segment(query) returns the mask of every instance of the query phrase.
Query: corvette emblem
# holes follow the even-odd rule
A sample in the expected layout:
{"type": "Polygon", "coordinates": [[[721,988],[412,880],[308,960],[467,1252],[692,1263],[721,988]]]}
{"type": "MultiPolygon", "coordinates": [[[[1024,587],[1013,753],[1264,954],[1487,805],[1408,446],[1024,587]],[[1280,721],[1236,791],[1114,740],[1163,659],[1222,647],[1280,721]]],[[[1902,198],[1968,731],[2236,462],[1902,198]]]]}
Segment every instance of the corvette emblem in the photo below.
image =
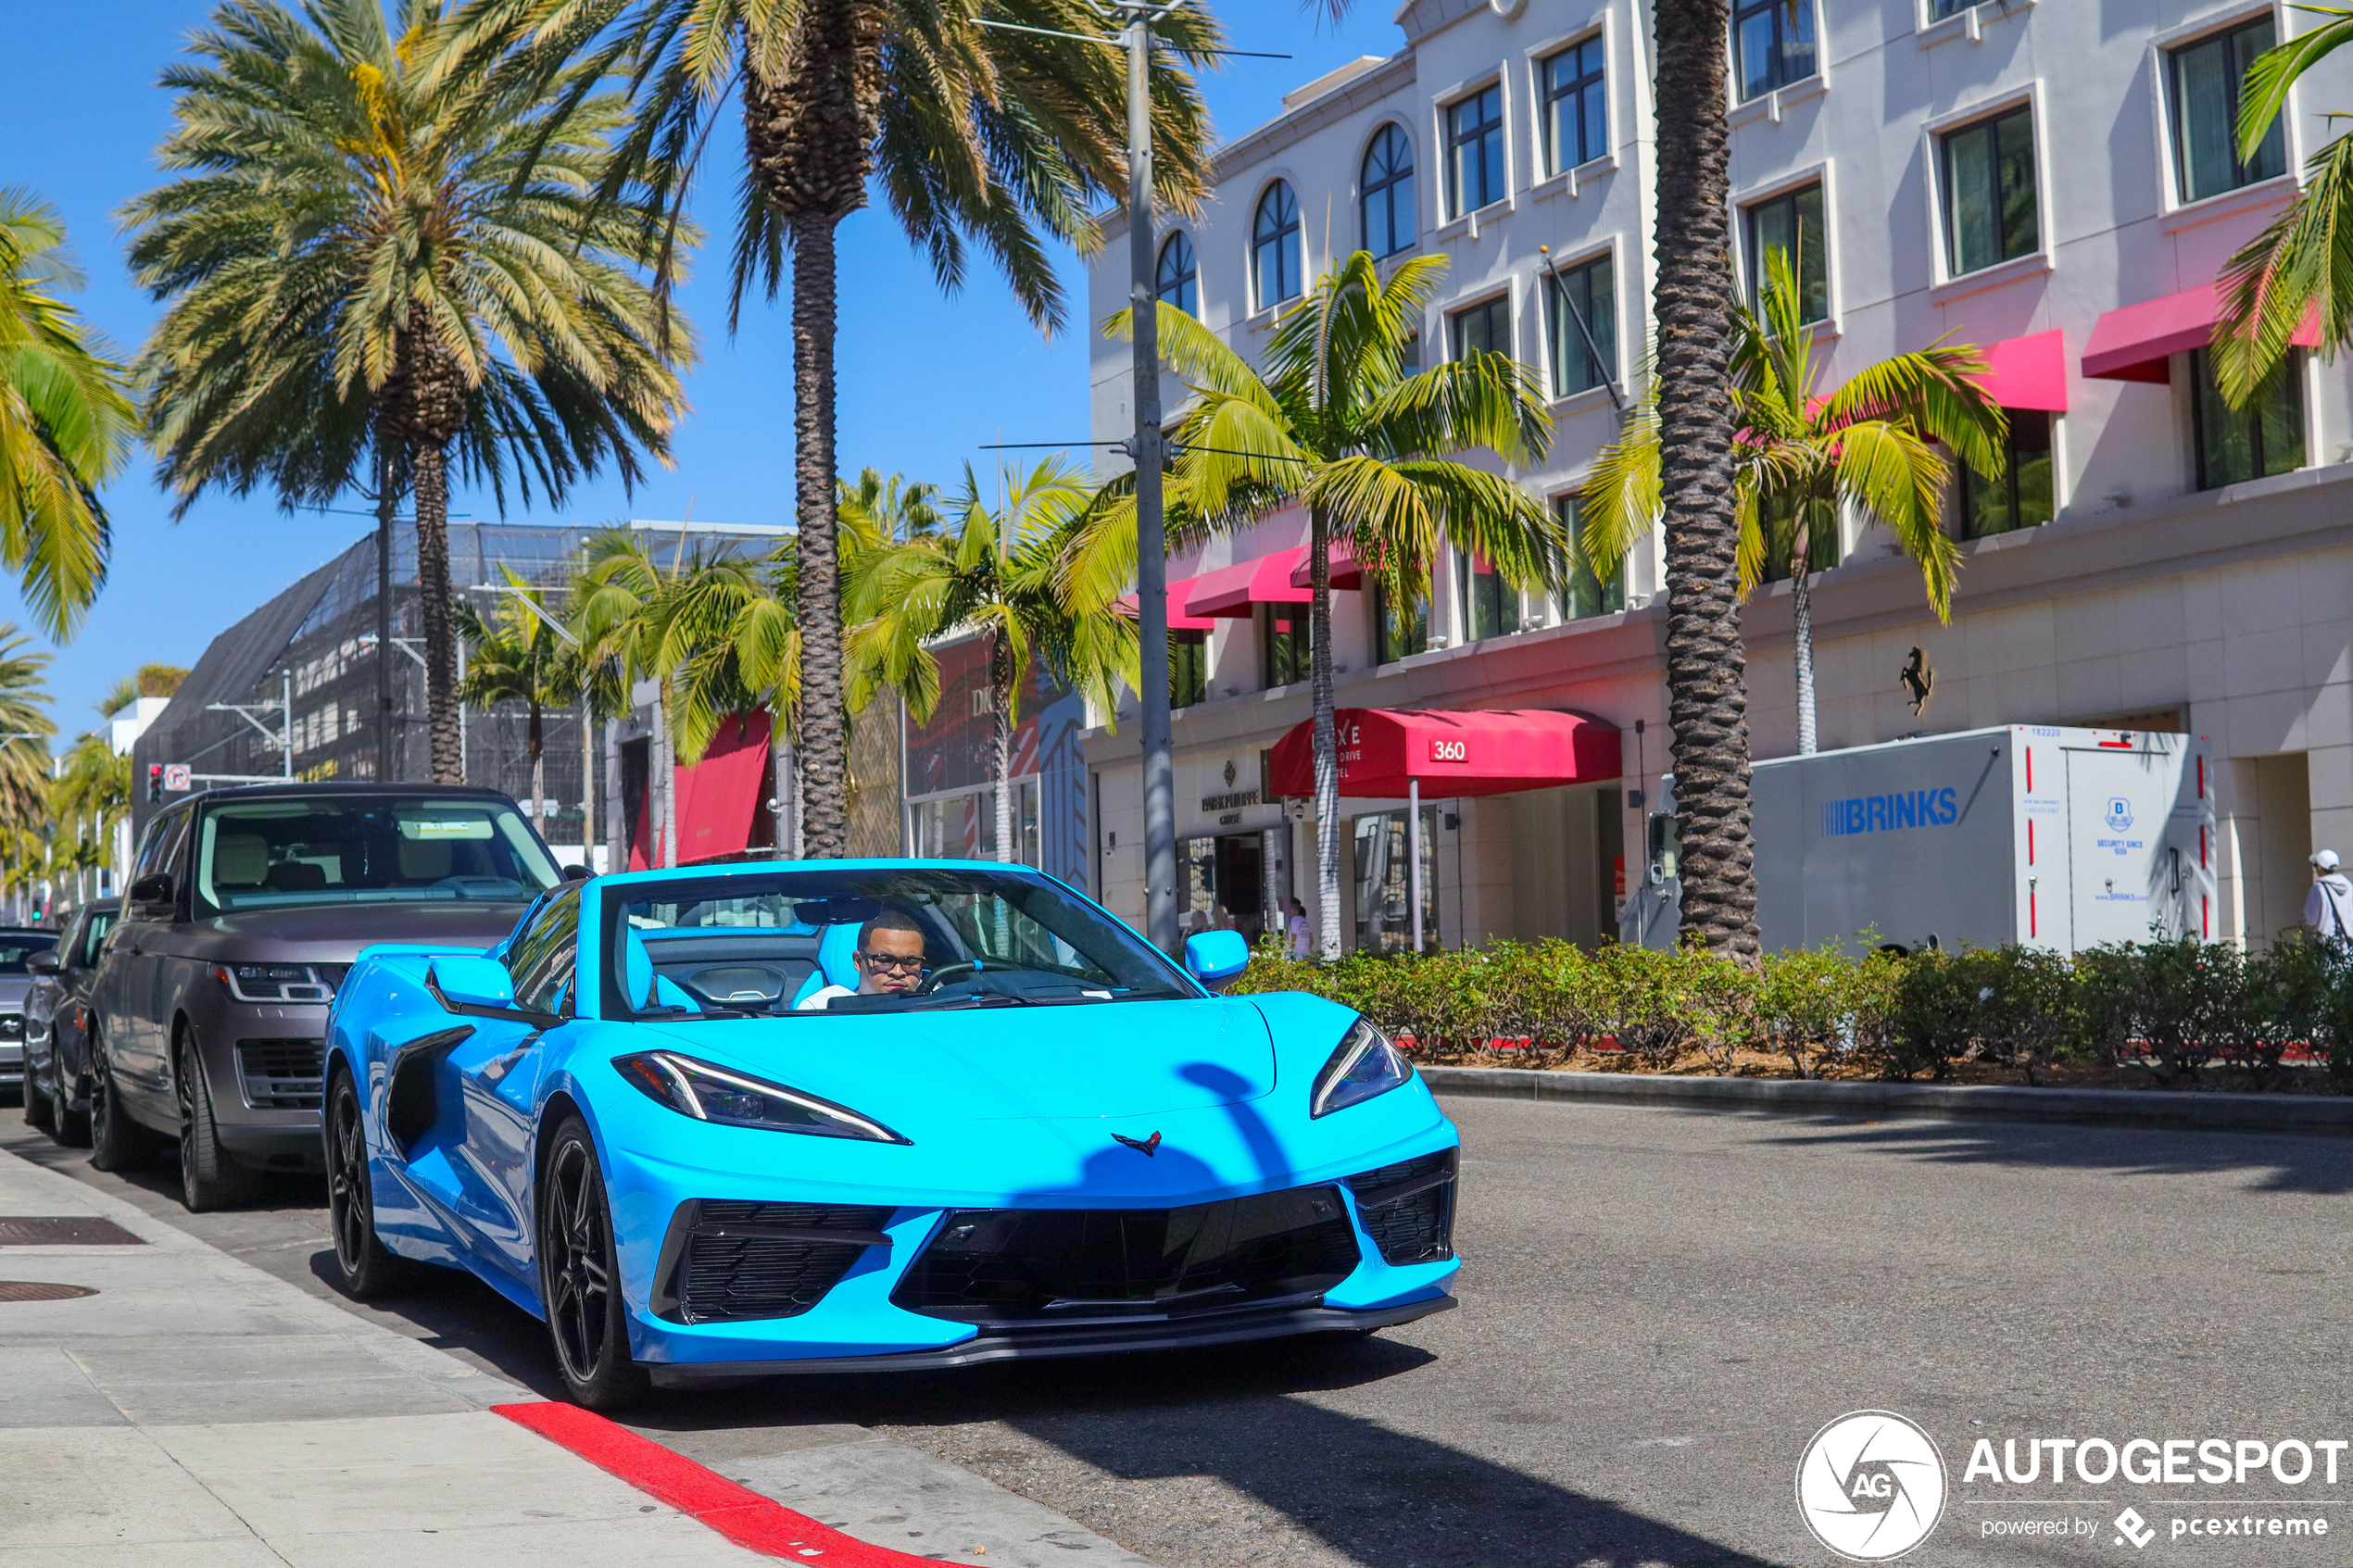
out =
{"type": "Polygon", "coordinates": [[[1163,1136],[1159,1131],[1155,1131],[1148,1138],[1140,1140],[1115,1133],[1111,1134],[1115,1142],[1139,1152],[1148,1157],[1154,1157],[1163,1136]]]}

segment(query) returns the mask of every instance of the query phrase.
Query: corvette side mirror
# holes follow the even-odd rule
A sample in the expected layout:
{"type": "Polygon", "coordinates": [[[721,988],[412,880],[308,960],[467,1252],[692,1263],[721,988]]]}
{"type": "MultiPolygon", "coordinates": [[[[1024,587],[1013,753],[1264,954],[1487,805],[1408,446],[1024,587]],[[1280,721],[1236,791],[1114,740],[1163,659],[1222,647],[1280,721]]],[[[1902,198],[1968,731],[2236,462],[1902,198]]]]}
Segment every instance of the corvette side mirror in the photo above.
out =
{"type": "Polygon", "coordinates": [[[515,1008],[511,975],[502,963],[479,956],[445,955],[434,958],[427,980],[445,1008],[454,1011],[461,1008],[488,1009],[510,1011],[515,1008]]]}
{"type": "Polygon", "coordinates": [[[1205,985],[1218,990],[1246,971],[1250,957],[1248,944],[1239,931],[1214,931],[1196,934],[1187,938],[1184,948],[1186,968],[1205,985]]]}

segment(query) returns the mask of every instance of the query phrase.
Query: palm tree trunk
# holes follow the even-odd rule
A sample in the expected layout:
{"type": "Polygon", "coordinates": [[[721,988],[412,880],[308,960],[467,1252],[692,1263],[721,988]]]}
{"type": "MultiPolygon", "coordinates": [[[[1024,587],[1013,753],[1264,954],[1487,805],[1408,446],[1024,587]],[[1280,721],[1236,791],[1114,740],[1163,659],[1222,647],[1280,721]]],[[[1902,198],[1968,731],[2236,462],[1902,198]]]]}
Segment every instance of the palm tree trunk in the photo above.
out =
{"type": "Polygon", "coordinates": [[[592,706],[584,693],[581,703],[581,729],[583,769],[583,790],[582,865],[592,872],[596,869],[594,848],[598,841],[596,830],[596,751],[592,706]]]}
{"type": "Polygon", "coordinates": [[[1813,756],[1818,750],[1814,654],[1811,627],[1808,557],[1808,526],[1799,529],[1793,545],[1792,571],[1798,751],[1801,756],[1813,756]]]}
{"type": "Polygon", "coordinates": [[[448,544],[446,447],[437,443],[419,439],[412,452],[420,596],[426,656],[427,714],[431,781],[439,784],[464,784],[465,772],[457,695],[457,672],[448,544]]]}
{"type": "Polygon", "coordinates": [[[1729,366],[1730,308],[1736,296],[1729,253],[1728,133],[1724,103],[1728,19],[1723,0],[1656,0],[1658,175],[1655,302],[1667,608],[1667,678],[1681,844],[1681,931],[1716,951],[1745,958],[1757,954],[1744,654],[1740,630],[1729,366]]]}
{"type": "Polygon", "coordinates": [[[1340,907],[1338,771],[1331,647],[1329,525],[1321,508],[1311,508],[1311,650],[1312,745],[1315,797],[1318,899],[1317,952],[1322,961],[1335,961],[1340,955],[1340,907]]]}
{"type": "Polygon", "coordinates": [[[996,783],[995,817],[998,859],[1010,864],[1020,859],[1013,835],[1016,814],[1013,808],[1012,769],[1013,740],[1011,661],[1001,635],[990,636],[989,671],[992,706],[992,771],[996,783]]]}
{"type": "Polygon", "coordinates": [[[651,760],[655,776],[653,783],[660,798],[660,848],[656,863],[666,868],[677,865],[676,771],[668,721],[669,691],[666,679],[659,686],[654,714],[655,730],[651,760]]]}
{"type": "Polygon", "coordinates": [[[849,780],[837,525],[834,408],[837,290],[834,218],[812,217],[793,222],[793,310],[799,540],[797,612],[802,634],[800,765],[805,784],[801,797],[803,854],[812,858],[837,857],[845,852],[849,780]]]}
{"type": "Polygon", "coordinates": [[[539,704],[535,701],[528,705],[527,750],[532,761],[531,810],[535,827],[545,835],[545,771],[543,714],[539,704]]]}

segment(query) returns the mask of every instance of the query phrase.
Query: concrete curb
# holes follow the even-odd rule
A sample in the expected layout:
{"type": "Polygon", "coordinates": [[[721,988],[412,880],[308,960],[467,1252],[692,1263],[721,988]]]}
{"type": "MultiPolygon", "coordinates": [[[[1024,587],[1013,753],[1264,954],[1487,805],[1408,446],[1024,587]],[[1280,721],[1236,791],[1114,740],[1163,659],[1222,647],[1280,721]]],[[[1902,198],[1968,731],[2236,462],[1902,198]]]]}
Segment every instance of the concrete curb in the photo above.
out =
{"type": "Polygon", "coordinates": [[[1874,1118],[1976,1119],[2229,1131],[2262,1131],[2311,1136],[2353,1137],[2353,1097],[2321,1097],[1705,1077],[1649,1076],[1589,1072],[1425,1065],[1419,1070],[1431,1090],[1440,1095],[1644,1105],[1709,1111],[1740,1110],[1781,1114],[1831,1114],[1874,1118]]]}

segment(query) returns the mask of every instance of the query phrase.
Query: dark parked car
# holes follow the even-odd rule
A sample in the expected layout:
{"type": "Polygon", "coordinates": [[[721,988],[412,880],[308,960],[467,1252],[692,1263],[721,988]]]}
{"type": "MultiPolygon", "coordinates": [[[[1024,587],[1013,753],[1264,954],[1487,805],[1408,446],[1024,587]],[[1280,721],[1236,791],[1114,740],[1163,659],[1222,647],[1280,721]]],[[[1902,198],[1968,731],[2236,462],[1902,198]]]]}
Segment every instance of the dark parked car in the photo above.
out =
{"type": "Polygon", "coordinates": [[[504,936],[537,895],[563,878],[550,852],[510,797],[490,790],[428,785],[283,784],[208,792],[173,804],[149,822],[136,855],[121,916],[107,942],[93,993],[93,1163],[118,1170],[145,1158],[158,1138],[177,1138],[183,1202],[195,1211],[247,1198],[259,1170],[320,1168],[322,1042],[330,1001],[358,952],[377,942],[493,943],[504,936]]]}
{"type": "Polygon", "coordinates": [[[81,1147],[89,1142],[88,1001],[90,988],[106,937],[120,910],[119,898],[90,902],[73,916],[55,947],[30,958],[32,983],[24,1001],[25,1076],[23,1098],[24,1119],[67,1145],[81,1147]]]}
{"type": "Polygon", "coordinates": [[[24,1081],[25,998],[33,978],[29,967],[31,958],[55,947],[57,933],[26,928],[0,928],[0,1094],[21,1093],[24,1081]]]}

